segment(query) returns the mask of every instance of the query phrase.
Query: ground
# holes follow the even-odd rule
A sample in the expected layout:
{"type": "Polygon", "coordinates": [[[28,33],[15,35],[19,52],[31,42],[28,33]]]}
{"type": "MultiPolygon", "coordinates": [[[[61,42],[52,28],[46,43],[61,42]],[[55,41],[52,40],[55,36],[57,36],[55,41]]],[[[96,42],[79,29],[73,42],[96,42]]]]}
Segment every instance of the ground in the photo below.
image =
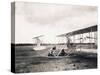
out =
{"type": "Polygon", "coordinates": [[[15,54],[16,57],[15,62],[16,60],[15,65],[16,63],[15,70],[16,68],[16,73],[32,72],[40,72],[55,71],[62,71],[71,70],[86,69],[93,69],[97,68],[97,53],[93,53],[77,52],[72,53],[68,56],[64,56],[54,57],[42,56],[40,55],[42,54],[38,55],[39,53],[43,53],[43,55],[44,55],[48,54],[48,50],[40,51],[41,52],[37,51],[34,51],[32,48],[32,46],[17,46],[15,47],[16,53],[15,51],[16,56],[15,54]]]}

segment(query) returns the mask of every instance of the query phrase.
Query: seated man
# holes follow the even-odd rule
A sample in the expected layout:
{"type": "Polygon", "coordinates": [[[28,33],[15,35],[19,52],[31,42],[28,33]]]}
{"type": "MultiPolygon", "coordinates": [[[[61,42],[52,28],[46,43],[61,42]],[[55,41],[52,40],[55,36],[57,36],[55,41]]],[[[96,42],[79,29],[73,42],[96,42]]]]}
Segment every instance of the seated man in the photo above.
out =
{"type": "Polygon", "coordinates": [[[60,56],[65,56],[66,54],[67,53],[63,50],[65,49],[62,49],[59,55],[60,56]]]}
{"type": "Polygon", "coordinates": [[[56,49],[56,47],[53,47],[50,51],[48,55],[49,56],[54,56],[54,53],[56,49]]]}

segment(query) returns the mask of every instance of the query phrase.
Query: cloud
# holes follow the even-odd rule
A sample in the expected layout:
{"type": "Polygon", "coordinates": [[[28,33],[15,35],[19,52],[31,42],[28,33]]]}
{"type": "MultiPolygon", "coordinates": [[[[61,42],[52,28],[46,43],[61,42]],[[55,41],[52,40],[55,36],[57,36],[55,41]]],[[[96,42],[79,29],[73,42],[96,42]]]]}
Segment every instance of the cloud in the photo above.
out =
{"type": "Polygon", "coordinates": [[[96,13],[97,8],[92,6],[81,6],[67,5],[58,5],[50,4],[52,5],[47,4],[43,4],[29,3],[23,2],[25,3],[19,3],[15,6],[17,7],[16,10],[16,14],[18,14],[22,15],[26,18],[26,22],[27,21],[30,23],[40,23],[41,25],[44,24],[42,25],[47,24],[54,23],[59,21],[63,19],[73,17],[71,18],[75,17],[76,17],[76,18],[84,15],[86,17],[87,14],[91,14],[94,15],[95,11],[96,13]]]}
{"type": "Polygon", "coordinates": [[[15,12],[16,17],[15,21],[16,29],[15,28],[16,42],[19,43],[31,43],[33,42],[32,37],[34,37],[43,34],[41,35],[46,35],[44,36],[45,42],[49,42],[54,43],[59,41],[56,38],[55,40],[56,36],[57,35],[65,33],[82,28],[87,27],[92,25],[97,24],[97,7],[89,6],[82,6],[66,5],[56,4],[58,5],[52,4],[47,4],[33,3],[21,2],[17,2],[16,5],[16,14],[15,12]]]}

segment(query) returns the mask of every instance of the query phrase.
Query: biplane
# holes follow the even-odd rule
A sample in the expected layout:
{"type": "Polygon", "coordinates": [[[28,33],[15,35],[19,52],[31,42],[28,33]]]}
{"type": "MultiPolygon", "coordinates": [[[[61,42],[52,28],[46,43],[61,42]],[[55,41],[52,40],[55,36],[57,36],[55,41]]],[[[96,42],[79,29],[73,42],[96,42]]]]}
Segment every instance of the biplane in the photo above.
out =
{"type": "Polygon", "coordinates": [[[94,26],[90,26],[91,27],[83,28],[83,29],[80,29],[75,31],[67,32],[69,33],[61,34],[61,35],[57,35],[57,37],[66,37],[66,44],[68,48],[73,48],[73,47],[76,48],[79,47],[80,51],[82,47],[82,45],[88,45],[89,48],[93,48],[94,47],[97,48],[97,25],[94,25],[94,26]],[[86,40],[90,40],[88,42],[85,42],[86,40]],[[78,40],[79,42],[77,43],[76,41],[78,40]],[[84,35],[86,35],[84,36],[84,35]],[[77,36],[77,37],[76,37],[77,36]],[[80,46],[80,47],[79,47],[80,46]]]}
{"type": "MultiPolygon", "coordinates": [[[[65,37],[66,39],[66,49],[65,50],[70,54],[71,52],[75,52],[74,51],[79,49],[81,52],[82,48],[86,48],[84,49],[89,50],[91,48],[95,48],[96,50],[97,46],[97,25],[95,25],[90,27],[89,27],[77,30],[66,33],[65,34],[57,35],[57,37],[65,37]],[[87,40],[88,40],[88,42],[84,42],[87,40]],[[75,41],[79,40],[78,41],[78,42],[75,41]]],[[[42,43],[40,39],[40,37],[43,37],[45,35],[39,35],[41,36],[34,37],[32,38],[36,40],[36,46],[33,46],[33,50],[42,50],[40,51],[45,50],[41,55],[48,53],[50,52],[48,51],[52,51],[52,47],[48,49],[46,46],[41,46],[41,42],[42,43]]],[[[60,48],[62,49],[57,50],[59,49],[55,50],[54,49],[54,54],[55,58],[57,55],[58,57],[61,52],[62,50],[63,49],[65,48],[60,48]]],[[[58,43],[57,45],[59,45],[58,43]]],[[[55,46],[56,48],[56,45],[55,46]]]]}
{"type": "Polygon", "coordinates": [[[36,44],[36,46],[33,46],[33,50],[42,50],[46,49],[46,46],[41,46],[42,40],[41,42],[40,37],[43,37],[45,35],[41,35],[39,36],[34,37],[31,39],[35,40],[36,44]]]}

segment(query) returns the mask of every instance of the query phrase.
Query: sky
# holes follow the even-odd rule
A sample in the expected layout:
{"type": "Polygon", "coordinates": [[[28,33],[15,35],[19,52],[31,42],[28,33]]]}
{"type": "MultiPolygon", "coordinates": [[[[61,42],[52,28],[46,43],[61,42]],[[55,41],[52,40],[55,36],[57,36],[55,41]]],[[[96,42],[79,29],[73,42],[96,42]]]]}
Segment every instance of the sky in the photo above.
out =
{"type": "MultiPolygon", "coordinates": [[[[44,43],[57,43],[62,42],[60,41],[66,42],[65,38],[60,38],[56,37],[56,36],[61,34],[70,32],[75,30],[80,29],[87,27],[92,26],[97,24],[97,7],[95,6],[88,6],[72,5],[54,4],[38,3],[22,2],[18,2],[16,3],[15,4],[15,43],[33,43],[36,41],[31,38],[41,35],[45,35],[44,36],[40,38],[44,43]]],[[[12,16],[14,15],[13,13],[12,16]]]]}

